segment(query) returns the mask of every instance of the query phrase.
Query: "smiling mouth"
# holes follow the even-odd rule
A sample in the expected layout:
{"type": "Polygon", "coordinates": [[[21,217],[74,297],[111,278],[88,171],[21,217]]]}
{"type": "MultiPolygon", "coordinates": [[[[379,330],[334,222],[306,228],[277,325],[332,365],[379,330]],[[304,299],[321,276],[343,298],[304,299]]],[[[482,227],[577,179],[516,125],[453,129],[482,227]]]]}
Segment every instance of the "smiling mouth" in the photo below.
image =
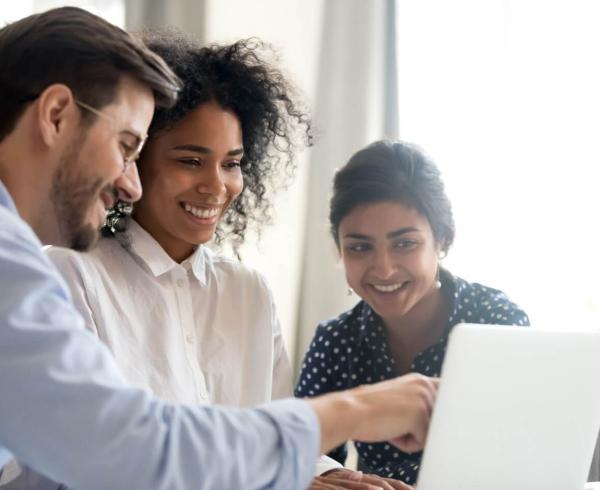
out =
{"type": "Polygon", "coordinates": [[[181,207],[186,211],[198,218],[205,219],[210,219],[214,218],[219,214],[220,208],[218,207],[214,207],[202,208],[194,206],[188,203],[181,203],[181,207]]]}
{"type": "Polygon", "coordinates": [[[405,281],[401,283],[391,284],[389,285],[371,284],[371,287],[377,291],[383,293],[393,293],[406,288],[410,281],[405,281]]]}

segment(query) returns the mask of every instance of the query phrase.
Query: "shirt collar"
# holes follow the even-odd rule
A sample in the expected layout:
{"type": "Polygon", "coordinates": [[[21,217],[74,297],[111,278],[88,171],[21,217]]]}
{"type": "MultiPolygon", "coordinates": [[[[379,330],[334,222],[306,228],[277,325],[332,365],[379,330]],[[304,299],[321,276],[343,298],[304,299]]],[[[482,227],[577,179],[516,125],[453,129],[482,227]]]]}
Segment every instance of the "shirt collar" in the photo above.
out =
{"type": "Polygon", "coordinates": [[[442,284],[442,289],[445,293],[447,298],[450,298],[451,311],[448,322],[445,329],[445,336],[448,335],[452,327],[456,324],[456,320],[459,316],[459,310],[458,305],[460,304],[460,300],[464,292],[468,285],[465,281],[457,277],[453,276],[450,272],[440,268],[440,280],[442,284]]]}
{"type": "Polygon", "coordinates": [[[181,265],[186,268],[187,271],[191,271],[199,282],[205,287],[208,283],[208,272],[214,270],[212,269],[213,257],[213,252],[208,247],[200,245],[190,257],[183,261],[181,265]]]}
{"type": "Polygon", "coordinates": [[[442,289],[450,301],[451,311],[443,333],[440,339],[440,343],[447,344],[449,335],[454,327],[457,323],[457,318],[460,318],[459,305],[466,289],[468,289],[468,283],[462,279],[453,275],[448,271],[444,269],[440,269],[440,280],[442,284],[442,289]]]}
{"type": "Polygon", "coordinates": [[[13,199],[4,185],[0,179],[0,206],[7,208],[11,212],[18,215],[17,209],[13,199]]]}
{"type": "Polygon", "coordinates": [[[180,264],[173,260],[154,238],[134,220],[130,218],[127,230],[130,251],[150,270],[156,278],[176,268],[183,268],[187,273],[191,270],[199,282],[203,285],[207,285],[207,272],[209,268],[207,262],[211,262],[212,254],[206,247],[202,246],[197,247],[193,254],[180,264]]]}
{"type": "Polygon", "coordinates": [[[383,324],[381,319],[370,306],[370,305],[363,300],[359,304],[358,312],[359,318],[358,324],[359,326],[357,340],[359,344],[365,341],[374,331],[377,337],[384,333],[383,324]]]}

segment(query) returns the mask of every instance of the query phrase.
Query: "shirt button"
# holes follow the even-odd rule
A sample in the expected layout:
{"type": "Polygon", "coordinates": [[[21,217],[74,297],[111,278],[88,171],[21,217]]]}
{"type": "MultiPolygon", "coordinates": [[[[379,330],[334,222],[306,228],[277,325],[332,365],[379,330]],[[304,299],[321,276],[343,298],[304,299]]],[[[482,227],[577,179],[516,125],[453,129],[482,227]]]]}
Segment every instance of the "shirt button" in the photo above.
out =
{"type": "Polygon", "coordinates": [[[187,334],[185,338],[188,343],[191,344],[193,343],[194,339],[193,335],[191,334],[187,334]]]}
{"type": "Polygon", "coordinates": [[[176,282],[177,286],[183,288],[185,284],[185,281],[182,279],[178,279],[176,282]]]}

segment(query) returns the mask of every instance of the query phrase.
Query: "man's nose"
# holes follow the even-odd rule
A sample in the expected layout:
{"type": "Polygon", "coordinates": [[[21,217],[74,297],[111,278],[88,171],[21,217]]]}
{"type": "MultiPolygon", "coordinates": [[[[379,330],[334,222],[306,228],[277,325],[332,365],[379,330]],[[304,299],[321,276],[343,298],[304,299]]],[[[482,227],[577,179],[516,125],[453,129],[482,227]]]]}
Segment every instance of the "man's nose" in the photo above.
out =
{"type": "Polygon", "coordinates": [[[114,187],[117,189],[117,196],[119,200],[130,202],[138,201],[142,195],[142,188],[136,163],[132,163],[128,168],[117,180],[114,187]]]}

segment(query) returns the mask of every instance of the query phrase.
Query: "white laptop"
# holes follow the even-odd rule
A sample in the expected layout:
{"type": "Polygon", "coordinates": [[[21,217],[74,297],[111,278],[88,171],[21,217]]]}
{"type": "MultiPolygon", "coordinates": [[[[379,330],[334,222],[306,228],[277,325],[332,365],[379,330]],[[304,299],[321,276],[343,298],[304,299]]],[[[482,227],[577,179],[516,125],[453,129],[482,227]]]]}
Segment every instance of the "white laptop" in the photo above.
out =
{"type": "Polygon", "coordinates": [[[582,490],[585,485],[600,425],[600,333],[546,331],[528,327],[477,325],[458,325],[451,334],[442,371],[440,387],[425,448],[417,486],[417,490],[582,490]]]}

